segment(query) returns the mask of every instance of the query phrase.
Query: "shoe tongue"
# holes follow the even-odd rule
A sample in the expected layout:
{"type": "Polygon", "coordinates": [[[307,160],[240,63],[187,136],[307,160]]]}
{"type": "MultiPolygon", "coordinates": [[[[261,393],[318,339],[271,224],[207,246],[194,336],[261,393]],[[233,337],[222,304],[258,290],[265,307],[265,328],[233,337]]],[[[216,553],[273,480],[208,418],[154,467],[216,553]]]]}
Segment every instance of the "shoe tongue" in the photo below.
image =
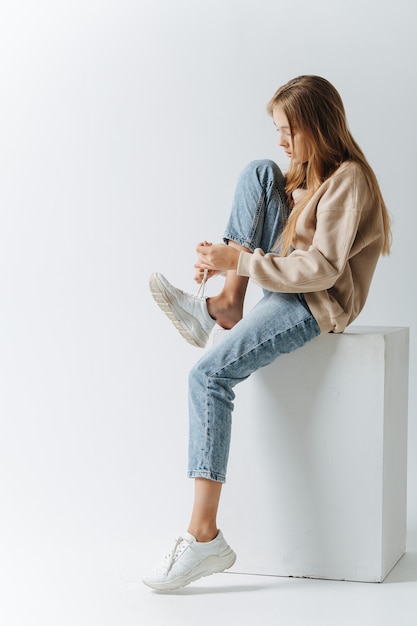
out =
{"type": "Polygon", "coordinates": [[[196,538],[190,533],[189,532],[185,532],[183,535],[183,538],[188,540],[191,544],[192,543],[196,542],[196,538]]]}

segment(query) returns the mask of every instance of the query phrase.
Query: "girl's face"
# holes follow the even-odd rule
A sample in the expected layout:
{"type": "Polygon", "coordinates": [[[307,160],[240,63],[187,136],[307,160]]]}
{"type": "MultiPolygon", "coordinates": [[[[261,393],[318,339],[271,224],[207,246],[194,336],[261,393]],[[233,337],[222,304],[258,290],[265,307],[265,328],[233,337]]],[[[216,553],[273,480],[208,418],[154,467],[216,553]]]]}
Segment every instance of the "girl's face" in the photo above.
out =
{"type": "Polygon", "coordinates": [[[302,164],[307,162],[309,158],[309,150],[308,143],[303,132],[294,127],[293,132],[293,136],[291,136],[290,128],[288,120],[285,114],[280,107],[275,107],[273,111],[273,119],[276,129],[279,134],[279,144],[284,150],[286,155],[296,164],[302,164]]]}

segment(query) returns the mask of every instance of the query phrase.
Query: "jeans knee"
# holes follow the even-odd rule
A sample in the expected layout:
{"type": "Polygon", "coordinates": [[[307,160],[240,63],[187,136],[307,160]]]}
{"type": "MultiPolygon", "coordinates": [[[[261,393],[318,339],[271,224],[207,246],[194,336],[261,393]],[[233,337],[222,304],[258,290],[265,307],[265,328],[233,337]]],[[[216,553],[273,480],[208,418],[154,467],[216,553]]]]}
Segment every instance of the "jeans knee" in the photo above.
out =
{"type": "Polygon", "coordinates": [[[255,160],[249,162],[244,169],[248,170],[248,172],[253,173],[261,174],[261,175],[265,172],[274,172],[272,173],[281,172],[278,166],[273,160],[269,159],[259,159],[255,160]]]}
{"type": "Polygon", "coordinates": [[[260,159],[258,160],[254,160],[249,162],[242,171],[242,176],[251,178],[255,177],[262,184],[268,180],[285,179],[278,165],[272,159],[260,159]]]}
{"type": "Polygon", "coordinates": [[[201,384],[202,382],[206,380],[207,376],[204,366],[203,362],[204,358],[198,361],[191,369],[189,372],[188,378],[189,388],[192,389],[197,386],[201,384]]]}

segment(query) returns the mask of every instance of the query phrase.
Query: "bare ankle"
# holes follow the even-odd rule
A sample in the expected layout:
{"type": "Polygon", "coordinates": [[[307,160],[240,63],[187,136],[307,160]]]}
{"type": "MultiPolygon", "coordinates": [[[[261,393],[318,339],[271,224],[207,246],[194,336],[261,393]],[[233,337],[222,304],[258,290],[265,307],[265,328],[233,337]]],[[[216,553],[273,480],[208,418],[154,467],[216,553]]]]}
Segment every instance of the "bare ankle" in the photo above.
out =
{"type": "Polygon", "coordinates": [[[194,529],[194,530],[190,527],[188,531],[196,538],[197,542],[205,542],[203,543],[209,542],[215,539],[219,532],[217,528],[203,529],[194,529]]]}
{"type": "Polygon", "coordinates": [[[207,309],[210,315],[216,322],[220,326],[226,329],[230,329],[243,318],[243,302],[240,300],[236,301],[232,300],[227,300],[223,297],[218,296],[207,299],[207,309]]]}

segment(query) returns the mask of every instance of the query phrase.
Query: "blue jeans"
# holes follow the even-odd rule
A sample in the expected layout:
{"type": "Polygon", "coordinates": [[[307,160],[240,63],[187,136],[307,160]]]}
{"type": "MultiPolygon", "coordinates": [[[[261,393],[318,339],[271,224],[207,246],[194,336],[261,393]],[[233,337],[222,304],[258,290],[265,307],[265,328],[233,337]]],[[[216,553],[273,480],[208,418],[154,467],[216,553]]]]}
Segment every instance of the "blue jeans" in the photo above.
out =
{"type": "MultiPolygon", "coordinates": [[[[254,308],[217,343],[207,350],[192,369],[189,375],[189,456],[188,477],[205,477],[220,482],[225,482],[230,443],[231,426],[235,385],[249,377],[255,371],[271,363],[281,354],[292,352],[321,333],[319,327],[310,311],[302,294],[283,293],[264,291],[264,295],[254,308]]],[[[231,240],[251,250],[261,248],[266,252],[272,251],[289,214],[289,209],[284,187],[284,177],[276,164],[268,160],[251,162],[243,171],[238,180],[230,217],[224,236],[225,241],[231,240]]]]}

